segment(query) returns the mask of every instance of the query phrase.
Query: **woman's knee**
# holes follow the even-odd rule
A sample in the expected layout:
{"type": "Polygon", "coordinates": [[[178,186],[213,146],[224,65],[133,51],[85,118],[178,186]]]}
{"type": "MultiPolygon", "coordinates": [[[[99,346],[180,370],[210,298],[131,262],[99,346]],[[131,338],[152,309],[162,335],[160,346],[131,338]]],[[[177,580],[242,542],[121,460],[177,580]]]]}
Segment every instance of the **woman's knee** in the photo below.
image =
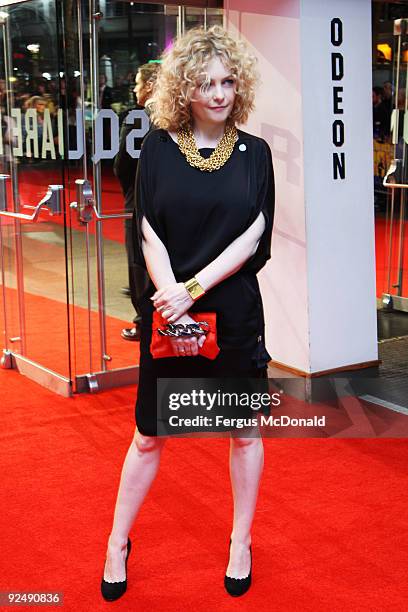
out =
{"type": "Polygon", "coordinates": [[[162,448],[166,439],[153,436],[147,436],[142,434],[136,429],[133,441],[137,449],[141,453],[148,453],[162,448]]]}
{"type": "Polygon", "coordinates": [[[249,450],[263,446],[262,438],[258,436],[254,437],[247,437],[231,436],[231,442],[232,446],[245,450],[249,450]]]}

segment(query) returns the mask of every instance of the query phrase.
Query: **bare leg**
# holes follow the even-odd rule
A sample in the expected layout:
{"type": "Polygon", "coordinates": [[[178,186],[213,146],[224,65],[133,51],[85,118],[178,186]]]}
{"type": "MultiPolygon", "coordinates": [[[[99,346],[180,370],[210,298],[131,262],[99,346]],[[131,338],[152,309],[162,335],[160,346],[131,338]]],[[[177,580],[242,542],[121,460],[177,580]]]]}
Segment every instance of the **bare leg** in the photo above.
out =
{"type": "Polygon", "coordinates": [[[123,465],[115,509],[112,529],[108,543],[104,579],[111,582],[125,580],[125,562],[128,534],[139,510],[158,471],[162,449],[166,438],[142,436],[136,428],[135,435],[129,448],[123,465]]]}
{"type": "Polygon", "coordinates": [[[251,528],[255,511],[260,479],[264,462],[264,453],[262,437],[247,438],[231,437],[230,456],[230,473],[234,503],[233,528],[231,538],[230,560],[227,569],[227,575],[233,578],[242,578],[248,575],[250,567],[250,556],[249,547],[251,543],[251,528]]]}

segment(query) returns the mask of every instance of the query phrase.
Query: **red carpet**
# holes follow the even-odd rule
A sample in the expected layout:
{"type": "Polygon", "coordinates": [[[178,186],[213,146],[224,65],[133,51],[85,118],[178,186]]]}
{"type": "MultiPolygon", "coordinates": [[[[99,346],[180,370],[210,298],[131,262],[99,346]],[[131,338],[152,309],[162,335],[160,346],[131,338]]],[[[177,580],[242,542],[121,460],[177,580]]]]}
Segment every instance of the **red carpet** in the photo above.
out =
{"type": "Polygon", "coordinates": [[[251,590],[241,599],[235,601],[224,592],[222,580],[226,565],[231,516],[231,501],[227,467],[228,440],[175,439],[167,442],[160,471],[130,534],[134,545],[128,564],[129,588],[124,598],[114,604],[105,603],[98,592],[121,467],[134,430],[134,387],[69,399],[59,397],[11,371],[0,371],[2,496],[0,501],[3,566],[0,581],[0,590],[55,590],[64,592],[64,610],[117,610],[180,611],[191,607],[204,612],[216,610],[307,611],[393,611],[406,609],[408,593],[406,570],[408,563],[407,474],[408,440],[271,440],[265,440],[266,461],[253,532],[254,581],[251,590]]]}
{"type": "MultiPolygon", "coordinates": [[[[64,376],[69,377],[67,308],[64,303],[25,292],[26,344],[26,356],[32,360],[64,376]]],[[[113,359],[108,364],[109,369],[114,369],[136,365],[139,357],[139,344],[135,342],[127,342],[120,337],[121,328],[132,325],[128,322],[114,317],[106,316],[106,329],[108,353],[113,359]]],[[[70,337],[73,359],[73,375],[83,375],[90,371],[88,335],[88,313],[87,309],[71,305],[69,310],[72,323],[70,337]]],[[[93,342],[93,371],[100,371],[101,355],[99,340],[99,318],[97,312],[91,311],[91,323],[93,342]]],[[[10,319],[8,323],[13,322],[17,331],[17,316],[18,310],[16,289],[6,288],[10,319]]],[[[3,309],[0,307],[0,330],[3,331],[3,309]]]]}

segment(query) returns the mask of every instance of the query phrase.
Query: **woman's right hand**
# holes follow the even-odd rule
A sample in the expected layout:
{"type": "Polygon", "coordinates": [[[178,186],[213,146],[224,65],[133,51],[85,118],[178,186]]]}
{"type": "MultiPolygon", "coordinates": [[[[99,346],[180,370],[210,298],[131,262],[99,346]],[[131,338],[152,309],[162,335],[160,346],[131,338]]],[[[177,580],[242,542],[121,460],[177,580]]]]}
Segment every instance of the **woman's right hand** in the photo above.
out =
{"type": "MultiPolygon", "coordinates": [[[[183,357],[188,356],[194,356],[198,355],[199,350],[203,345],[206,339],[205,335],[198,337],[193,336],[189,337],[170,337],[171,342],[175,356],[179,356],[183,357]]],[[[196,322],[190,316],[186,314],[181,317],[173,323],[181,323],[185,324],[194,323],[196,322]]]]}

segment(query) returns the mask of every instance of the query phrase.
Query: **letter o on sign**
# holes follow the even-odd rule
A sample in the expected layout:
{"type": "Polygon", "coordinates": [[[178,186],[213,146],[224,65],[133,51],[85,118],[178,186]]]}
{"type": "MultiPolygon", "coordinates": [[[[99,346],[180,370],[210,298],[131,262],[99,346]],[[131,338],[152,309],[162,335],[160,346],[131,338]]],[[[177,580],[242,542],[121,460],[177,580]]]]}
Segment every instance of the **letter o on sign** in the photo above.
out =
{"type": "Polygon", "coordinates": [[[334,18],[331,22],[331,42],[333,46],[339,46],[342,44],[343,40],[343,26],[342,21],[338,18],[334,18]]]}

